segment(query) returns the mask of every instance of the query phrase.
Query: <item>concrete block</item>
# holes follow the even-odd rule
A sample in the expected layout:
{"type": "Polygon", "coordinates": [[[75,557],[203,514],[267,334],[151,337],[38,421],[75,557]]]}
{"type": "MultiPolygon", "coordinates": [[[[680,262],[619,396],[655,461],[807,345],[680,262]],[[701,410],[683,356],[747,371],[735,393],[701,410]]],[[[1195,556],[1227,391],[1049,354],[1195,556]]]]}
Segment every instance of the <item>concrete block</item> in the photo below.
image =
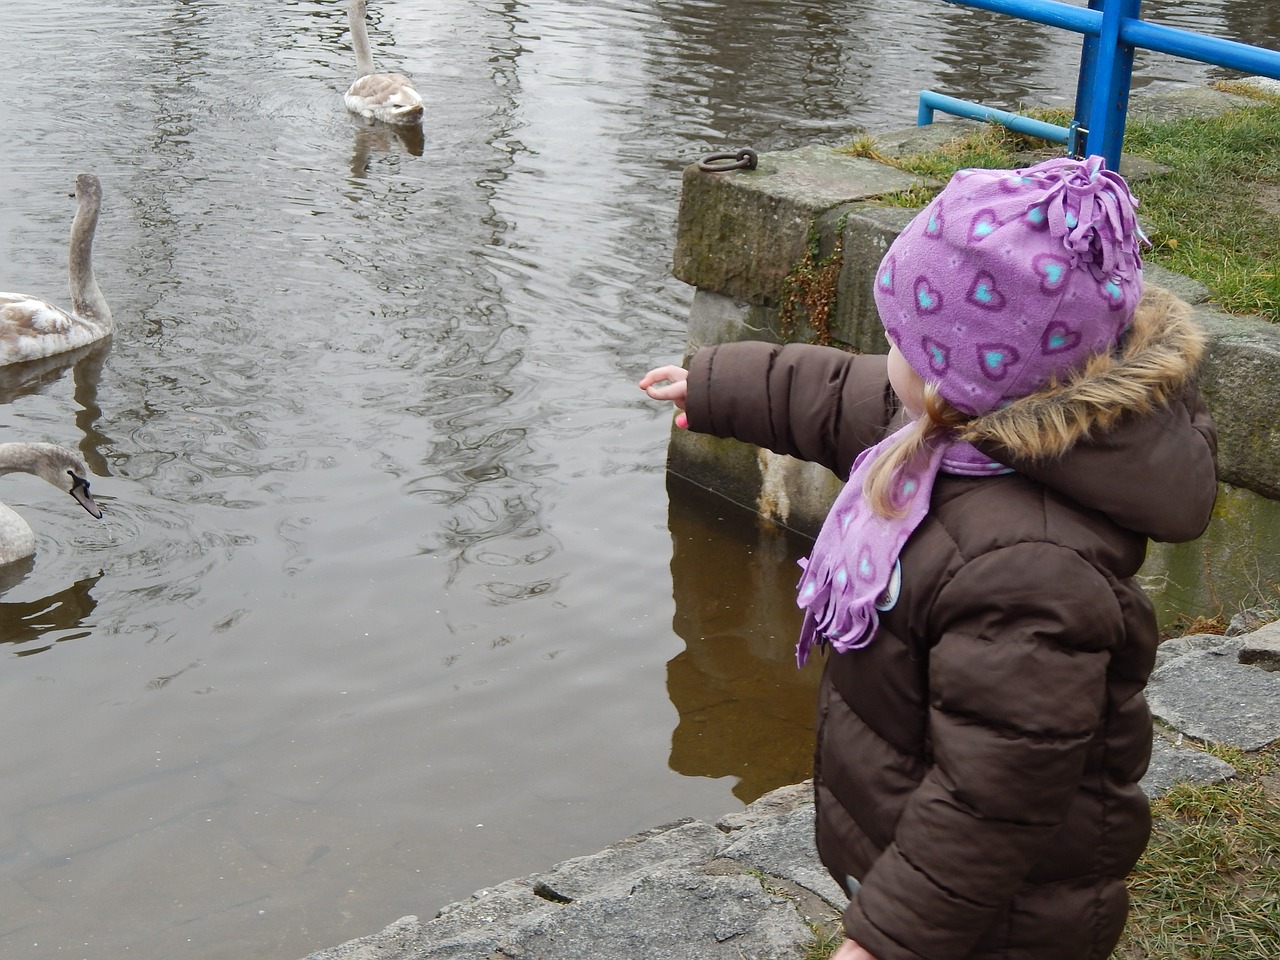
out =
{"type": "Polygon", "coordinates": [[[1265,625],[1253,632],[1241,637],[1241,646],[1238,657],[1239,662],[1273,672],[1280,672],[1280,622],[1274,622],[1265,625]]]}
{"type": "Polygon", "coordinates": [[[1280,327],[1257,319],[1234,316],[1203,306],[1196,311],[1196,318],[1210,334],[1210,346],[1201,377],[1202,389],[1218,428],[1220,479],[1272,498],[1280,498],[1280,404],[1276,403],[1280,388],[1280,327]]]}
{"type": "Polygon", "coordinates": [[[720,495],[771,521],[810,537],[815,537],[842,483],[832,473],[823,467],[737,441],[673,428],[668,451],[668,470],[673,474],[720,495]]]}
{"type": "Polygon", "coordinates": [[[1250,76],[1234,81],[1244,86],[1252,88],[1262,95],[1267,96],[1280,96],[1280,80],[1263,76],[1250,76]]]}
{"type": "Polygon", "coordinates": [[[1145,793],[1153,799],[1162,796],[1173,787],[1182,783],[1208,784],[1221,782],[1236,776],[1236,770],[1225,762],[1192,746],[1170,742],[1157,732],[1153,738],[1152,758],[1149,767],[1140,784],[1145,793]]]}
{"type": "Polygon", "coordinates": [[[1143,267],[1144,283],[1164,288],[1193,306],[1209,302],[1213,296],[1209,286],[1155,264],[1147,263],[1143,267]]]}
{"type": "Polygon", "coordinates": [[[1188,654],[1174,659],[1154,671],[1146,690],[1147,699],[1154,717],[1172,729],[1199,740],[1232,746],[1248,751],[1259,751],[1280,739],[1280,675],[1242,664],[1222,652],[1214,650],[1188,654]]]}
{"type": "Polygon", "coordinates": [[[838,205],[907,190],[923,182],[919,178],[870,160],[847,156],[827,146],[810,146],[790,151],[761,154],[756,170],[707,173],[692,165],[685,170],[679,209],[673,273],[684,282],[757,305],[779,306],[785,277],[803,260],[819,216],[838,205]]]}
{"type": "MultiPolygon", "coordinates": [[[[1261,602],[1247,607],[1232,615],[1225,635],[1229,637],[1240,636],[1258,631],[1262,628],[1280,623],[1280,597],[1263,599],[1261,602]]],[[[1277,542],[1273,539],[1265,540],[1270,543],[1277,542]]],[[[1266,539],[1265,532],[1259,539],[1266,539]]],[[[1280,583],[1280,576],[1275,580],[1280,583]]]]}
{"type": "Polygon", "coordinates": [[[878,155],[888,158],[908,157],[923,153],[944,149],[963,137],[984,127],[982,122],[959,118],[939,120],[929,124],[906,127],[875,134],[872,141],[874,150],[878,155]]]}
{"type": "Polygon", "coordinates": [[[917,213],[919,209],[860,204],[842,209],[841,232],[843,260],[838,280],[832,330],[836,342],[862,353],[885,353],[889,349],[873,296],[874,282],[877,270],[890,244],[917,213]]]}
{"type": "Polygon", "coordinates": [[[1253,101],[1247,97],[1222,91],[1206,86],[1191,86],[1144,94],[1140,97],[1131,98],[1127,111],[1127,122],[1142,121],[1169,122],[1185,118],[1213,118],[1232,110],[1252,105],[1253,101]]]}
{"type": "Polygon", "coordinates": [[[703,289],[697,289],[692,302],[687,329],[687,357],[702,347],[716,344],[750,339],[776,343],[780,341],[777,335],[778,325],[776,309],[755,305],[703,289]]]}

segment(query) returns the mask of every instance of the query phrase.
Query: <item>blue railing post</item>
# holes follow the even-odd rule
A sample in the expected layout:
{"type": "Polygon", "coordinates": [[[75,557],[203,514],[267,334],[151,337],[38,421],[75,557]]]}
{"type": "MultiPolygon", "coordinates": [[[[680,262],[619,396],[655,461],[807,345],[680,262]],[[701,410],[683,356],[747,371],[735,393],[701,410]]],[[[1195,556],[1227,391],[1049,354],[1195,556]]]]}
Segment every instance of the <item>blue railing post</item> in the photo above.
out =
{"type": "Polygon", "coordinates": [[[1090,9],[1102,8],[1102,21],[1098,38],[1086,37],[1085,45],[1093,44],[1102,54],[1093,58],[1091,67],[1082,58],[1080,87],[1087,87],[1087,97],[1082,101],[1078,95],[1075,114],[1077,122],[1088,130],[1084,153],[1091,155],[1102,155],[1110,168],[1118,171],[1125,123],[1135,47],[1123,39],[1122,28],[1126,22],[1138,20],[1141,0],[1090,0],[1090,9]],[[1086,80],[1085,73],[1088,68],[1090,75],[1086,80]]]}
{"type": "MultiPolygon", "coordinates": [[[[1097,34],[1085,33],[1082,40],[1081,56],[1073,115],[1077,128],[1087,134],[1089,119],[1087,105],[1092,102],[1093,87],[1100,59],[1103,55],[1097,34]]],[[[1068,144],[1068,153],[1073,156],[1080,157],[1085,155],[1086,145],[1082,140],[1076,140],[1068,144]]],[[[1106,0],[1088,0],[1089,11],[1098,11],[1106,0]]]]}

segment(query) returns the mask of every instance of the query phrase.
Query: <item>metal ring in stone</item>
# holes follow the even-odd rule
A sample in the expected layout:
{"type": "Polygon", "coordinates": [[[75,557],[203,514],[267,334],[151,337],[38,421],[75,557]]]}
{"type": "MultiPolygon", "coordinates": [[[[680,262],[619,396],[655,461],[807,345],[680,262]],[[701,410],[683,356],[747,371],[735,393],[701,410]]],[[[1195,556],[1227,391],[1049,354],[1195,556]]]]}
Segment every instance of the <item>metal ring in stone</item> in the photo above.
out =
{"type": "Polygon", "coordinates": [[[710,154],[699,161],[698,166],[702,172],[724,172],[739,169],[752,170],[757,166],[757,154],[748,147],[735,152],[710,154]]]}

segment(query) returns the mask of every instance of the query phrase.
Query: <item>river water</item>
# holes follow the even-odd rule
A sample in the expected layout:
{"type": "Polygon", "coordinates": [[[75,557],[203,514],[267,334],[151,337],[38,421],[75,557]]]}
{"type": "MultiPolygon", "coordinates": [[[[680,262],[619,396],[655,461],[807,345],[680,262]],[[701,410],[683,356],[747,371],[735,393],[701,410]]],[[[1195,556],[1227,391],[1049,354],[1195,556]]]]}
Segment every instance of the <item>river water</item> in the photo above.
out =
{"type": "MultiPolygon", "coordinates": [[[[807,773],[813,672],[793,669],[792,565],[806,545],[663,475],[669,412],[643,400],[634,383],[650,364],[679,359],[692,292],[669,275],[681,169],[707,152],[750,146],[766,152],[912,123],[921,87],[1002,106],[1070,102],[1077,64],[1076,38],[932,0],[619,0],[371,0],[375,60],[413,75],[429,107],[420,139],[370,127],[345,112],[340,97],[354,70],[342,4],[333,0],[10,0],[0,5],[0,32],[10,47],[0,70],[0,286],[66,302],[65,249],[76,172],[97,172],[106,194],[94,260],[118,324],[110,349],[26,378],[0,377],[0,440],[57,440],[83,452],[108,518],[97,524],[50,487],[24,475],[4,478],[2,496],[37,529],[37,560],[3,572],[0,616],[0,956],[291,960],[464,896],[681,816],[713,818],[807,773]]],[[[1264,2],[1148,2],[1147,18],[1275,47],[1280,15],[1264,2]]],[[[1166,58],[1140,56],[1135,87],[1206,79],[1214,71],[1166,58]]]]}

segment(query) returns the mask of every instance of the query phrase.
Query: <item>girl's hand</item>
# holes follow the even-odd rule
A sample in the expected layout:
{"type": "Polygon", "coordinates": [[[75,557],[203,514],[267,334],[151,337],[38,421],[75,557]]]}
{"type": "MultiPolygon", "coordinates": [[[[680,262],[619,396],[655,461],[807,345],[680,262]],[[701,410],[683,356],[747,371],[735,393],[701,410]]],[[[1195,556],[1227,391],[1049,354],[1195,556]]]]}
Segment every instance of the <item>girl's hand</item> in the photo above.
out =
{"type": "MultiPolygon", "coordinates": [[[[649,370],[639,382],[639,386],[652,399],[662,401],[671,401],[680,411],[685,411],[688,388],[688,371],[680,366],[668,365],[649,370]]],[[[675,423],[678,428],[687,429],[688,425],[686,414],[682,412],[676,416],[675,423]]]]}
{"type": "Polygon", "coordinates": [[[846,938],[837,950],[831,954],[829,960],[876,960],[876,958],[854,941],[846,938]]]}

